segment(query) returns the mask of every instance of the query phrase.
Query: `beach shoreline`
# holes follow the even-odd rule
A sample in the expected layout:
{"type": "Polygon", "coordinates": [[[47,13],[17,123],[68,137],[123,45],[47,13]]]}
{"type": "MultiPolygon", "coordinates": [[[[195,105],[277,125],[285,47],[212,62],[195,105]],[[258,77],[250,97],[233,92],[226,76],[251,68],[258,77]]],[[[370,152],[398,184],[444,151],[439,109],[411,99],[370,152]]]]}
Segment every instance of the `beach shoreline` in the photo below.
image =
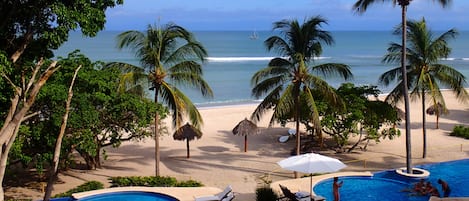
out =
{"type": "MultiPolygon", "coordinates": [[[[260,129],[260,134],[248,136],[248,152],[244,152],[244,137],[232,135],[231,131],[237,123],[245,118],[249,118],[257,104],[242,104],[240,105],[228,105],[212,107],[200,107],[199,110],[204,120],[204,124],[202,128],[203,135],[201,139],[190,142],[190,148],[191,158],[186,158],[186,147],[185,142],[172,140],[172,135],[161,136],[160,143],[161,164],[160,169],[162,176],[171,176],[183,180],[192,179],[202,182],[205,186],[223,188],[231,184],[237,195],[236,200],[255,200],[255,189],[266,180],[277,181],[293,178],[292,172],[282,170],[276,162],[288,157],[295,144],[294,139],[284,143],[277,142],[279,137],[287,134],[289,128],[293,128],[293,124],[287,124],[286,129],[276,124],[269,128],[269,122],[271,113],[267,113],[257,124],[260,129]]],[[[422,117],[420,101],[416,100],[411,103],[411,127],[412,161],[413,165],[462,159],[469,157],[469,142],[465,139],[449,136],[452,129],[455,125],[469,125],[469,105],[460,103],[450,91],[443,91],[447,106],[450,111],[449,115],[440,117],[440,129],[435,129],[435,116],[427,116],[427,138],[428,153],[425,159],[421,159],[422,142],[421,121],[422,117]]],[[[150,139],[142,141],[125,142],[118,148],[106,148],[107,160],[103,160],[103,168],[96,170],[71,170],[60,174],[61,183],[55,184],[53,194],[64,192],[87,181],[96,180],[104,183],[109,187],[108,178],[115,176],[153,176],[155,167],[154,158],[154,141],[150,139]]],[[[348,166],[342,171],[368,171],[373,172],[401,167],[405,167],[405,131],[403,122],[399,127],[402,135],[392,140],[384,139],[379,143],[369,143],[367,152],[358,149],[348,154],[343,153],[339,154],[331,150],[323,150],[318,153],[337,158],[342,161],[348,166]]],[[[19,191],[15,195],[21,196],[21,192],[25,192],[21,198],[41,199],[42,193],[15,189],[7,189],[7,195],[11,195],[13,190],[19,191]]],[[[167,121],[169,133],[173,134],[174,130],[167,121]]]]}

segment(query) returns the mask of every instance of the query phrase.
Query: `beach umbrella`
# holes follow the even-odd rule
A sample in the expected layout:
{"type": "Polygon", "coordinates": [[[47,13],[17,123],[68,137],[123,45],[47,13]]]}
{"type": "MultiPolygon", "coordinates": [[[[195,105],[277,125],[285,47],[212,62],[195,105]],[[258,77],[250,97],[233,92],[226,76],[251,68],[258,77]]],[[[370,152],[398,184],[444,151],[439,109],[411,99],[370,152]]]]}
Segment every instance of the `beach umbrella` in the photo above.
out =
{"type": "MultiPolygon", "coordinates": [[[[313,153],[306,153],[308,154],[295,155],[282,160],[276,163],[283,169],[309,174],[320,173],[326,173],[335,172],[341,169],[346,167],[346,165],[337,159],[322,155],[313,153]]],[[[310,175],[310,196],[312,193],[312,175],[310,175]]]]}
{"type": "Polygon", "coordinates": [[[259,132],[257,125],[251,121],[246,118],[245,119],[241,121],[233,128],[232,133],[235,135],[240,135],[244,136],[245,140],[244,141],[244,152],[247,152],[247,135],[256,134],[259,132]]]}
{"type": "Polygon", "coordinates": [[[441,115],[445,115],[449,114],[449,113],[446,107],[444,106],[439,102],[436,104],[434,104],[429,107],[426,109],[426,113],[429,115],[436,115],[436,127],[438,130],[439,126],[439,118],[441,115]]]}
{"type": "Polygon", "coordinates": [[[182,141],[186,140],[187,156],[187,158],[190,158],[190,153],[189,142],[190,140],[194,140],[195,138],[200,139],[202,136],[202,132],[198,129],[188,123],[186,123],[186,124],[178,129],[177,129],[173,135],[173,139],[182,141]]]}

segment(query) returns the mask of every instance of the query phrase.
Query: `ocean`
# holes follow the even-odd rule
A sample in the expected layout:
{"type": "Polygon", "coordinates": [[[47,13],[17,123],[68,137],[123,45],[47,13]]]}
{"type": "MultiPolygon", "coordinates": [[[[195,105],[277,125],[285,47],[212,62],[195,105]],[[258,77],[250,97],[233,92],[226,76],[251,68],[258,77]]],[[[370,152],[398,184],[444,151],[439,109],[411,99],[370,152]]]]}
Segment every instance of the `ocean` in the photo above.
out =
{"type": "MultiPolygon", "coordinates": [[[[250,96],[252,87],[250,81],[253,74],[266,66],[269,60],[277,56],[274,52],[268,52],[263,44],[264,40],[277,33],[270,31],[257,31],[257,39],[252,39],[253,31],[194,31],[196,37],[208,51],[207,63],[203,63],[204,77],[214,92],[214,98],[206,99],[200,96],[197,92],[185,89],[185,92],[197,106],[202,107],[243,104],[251,104],[259,101],[250,96]]],[[[353,80],[347,81],[359,85],[377,85],[383,94],[389,92],[394,86],[387,87],[378,85],[378,77],[384,72],[399,65],[382,64],[381,60],[390,42],[400,43],[400,37],[393,35],[391,31],[332,31],[331,33],[335,41],[333,46],[323,46],[323,54],[315,60],[315,64],[334,62],[349,65],[354,76],[353,80]]],[[[126,49],[118,50],[116,46],[116,37],[121,31],[103,31],[93,38],[82,37],[81,33],[75,32],[71,33],[69,40],[55,52],[56,57],[60,56],[64,57],[70,52],[77,49],[94,61],[102,61],[107,62],[116,61],[130,63],[136,65],[140,64],[133,53],[126,49]]],[[[440,61],[451,66],[468,77],[469,75],[469,47],[469,31],[461,31],[456,39],[450,41],[453,53],[447,58],[440,61]]],[[[333,87],[338,87],[344,81],[337,79],[326,79],[333,87]]],[[[442,32],[434,32],[438,35],[442,32]]]]}

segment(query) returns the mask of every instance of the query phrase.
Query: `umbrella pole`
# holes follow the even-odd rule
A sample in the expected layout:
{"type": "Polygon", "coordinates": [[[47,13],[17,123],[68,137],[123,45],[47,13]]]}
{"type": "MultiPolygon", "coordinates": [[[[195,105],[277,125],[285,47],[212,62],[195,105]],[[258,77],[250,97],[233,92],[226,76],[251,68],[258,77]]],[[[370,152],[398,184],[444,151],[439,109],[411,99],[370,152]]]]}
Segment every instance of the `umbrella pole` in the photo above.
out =
{"type": "Polygon", "coordinates": [[[187,153],[187,158],[190,158],[190,152],[189,149],[190,151],[189,146],[189,139],[186,139],[186,143],[187,153]]]}
{"type": "Polygon", "coordinates": [[[310,197],[312,201],[312,173],[310,176],[310,197]]]}

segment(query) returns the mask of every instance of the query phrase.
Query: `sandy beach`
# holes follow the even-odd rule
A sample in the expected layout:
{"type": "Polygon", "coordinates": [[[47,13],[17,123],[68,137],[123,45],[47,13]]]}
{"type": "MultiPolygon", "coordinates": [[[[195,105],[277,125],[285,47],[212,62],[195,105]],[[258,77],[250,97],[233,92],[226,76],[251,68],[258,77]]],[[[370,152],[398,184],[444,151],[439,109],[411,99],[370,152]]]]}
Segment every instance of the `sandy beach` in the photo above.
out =
{"type": "MultiPolygon", "coordinates": [[[[244,137],[233,135],[231,131],[238,122],[249,116],[257,105],[240,105],[209,108],[201,108],[200,111],[204,118],[203,135],[201,139],[190,142],[190,150],[191,158],[186,158],[186,142],[172,140],[172,135],[168,135],[161,138],[161,176],[172,176],[182,180],[191,179],[202,182],[205,186],[223,189],[226,185],[231,185],[237,194],[235,200],[255,200],[255,190],[257,186],[264,183],[260,178],[267,175],[269,180],[276,181],[294,178],[292,172],[283,170],[275,163],[291,155],[290,151],[295,145],[295,140],[290,140],[286,143],[278,143],[278,136],[286,135],[289,128],[283,128],[278,125],[268,128],[269,114],[265,115],[263,119],[257,125],[261,129],[260,134],[248,136],[248,152],[244,152],[244,137]]],[[[422,159],[422,108],[419,100],[414,100],[411,104],[411,121],[412,164],[419,164],[446,161],[467,158],[469,154],[469,140],[448,136],[455,125],[469,125],[469,105],[458,102],[451,92],[445,91],[446,104],[449,110],[449,115],[440,117],[440,128],[436,129],[435,116],[427,115],[427,127],[428,151],[426,159],[422,159]]],[[[149,176],[154,175],[154,142],[151,138],[141,142],[127,142],[118,148],[106,148],[108,158],[104,162],[102,169],[89,171],[77,170],[71,170],[60,174],[60,183],[55,185],[54,193],[60,193],[90,180],[96,180],[109,185],[107,178],[114,176],[149,176]]],[[[403,135],[393,140],[383,140],[379,143],[370,143],[366,152],[357,149],[352,153],[337,154],[330,149],[319,153],[340,159],[349,166],[341,171],[373,172],[378,170],[398,168],[405,166],[405,136],[404,123],[399,126],[403,135]]],[[[7,195],[13,195],[23,198],[41,199],[42,193],[22,188],[7,188],[7,195]]],[[[175,130],[169,128],[171,134],[175,130]]]]}

